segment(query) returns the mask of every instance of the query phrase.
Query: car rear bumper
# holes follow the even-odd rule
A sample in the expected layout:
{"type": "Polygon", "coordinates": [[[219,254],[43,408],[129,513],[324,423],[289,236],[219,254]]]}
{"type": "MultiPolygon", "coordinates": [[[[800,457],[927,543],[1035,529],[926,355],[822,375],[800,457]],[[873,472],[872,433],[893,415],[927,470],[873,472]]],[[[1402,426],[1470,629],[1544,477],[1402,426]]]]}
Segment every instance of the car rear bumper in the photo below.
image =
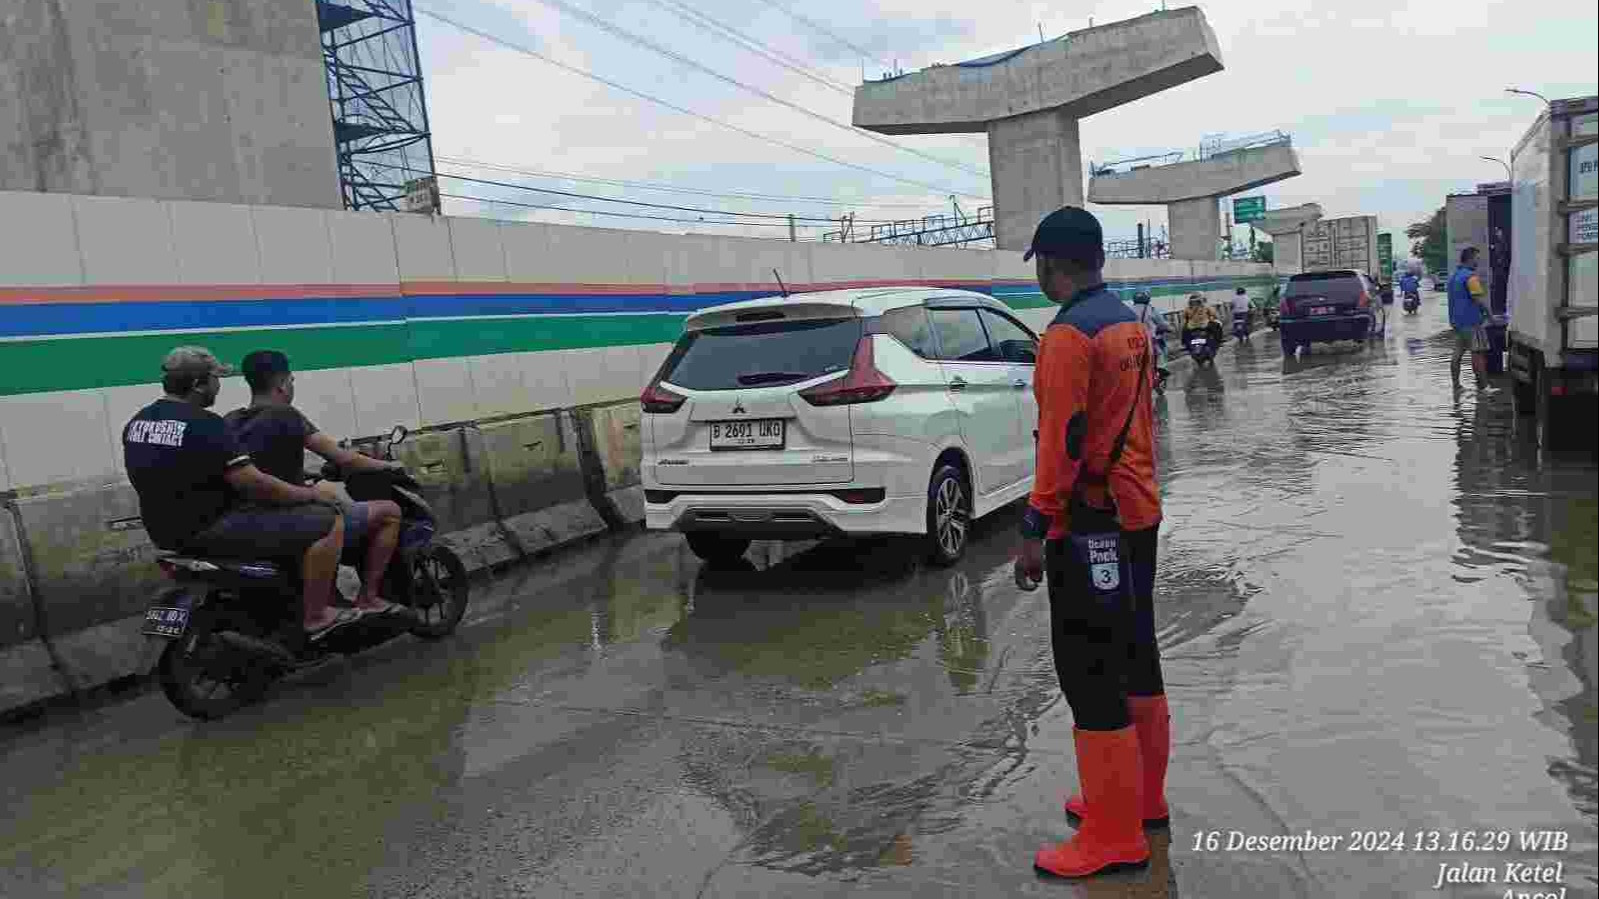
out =
{"type": "Polygon", "coordinates": [[[1352,314],[1354,315],[1324,316],[1313,318],[1280,318],[1279,323],[1280,332],[1302,342],[1319,342],[1362,339],[1372,333],[1375,327],[1375,316],[1370,314],[1352,314]]]}
{"type": "Polygon", "coordinates": [[[920,496],[887,497],[873,503],[853,503],[827,493],[778,492],[764,493],[697,492],[691,493],[670,491],[671,497],[655,502],[647,493],[645,505],[645,524],[649,530],[710,532],[757,539],[805,539],[854,534],[925,534],[925,498],[920,496]]]}

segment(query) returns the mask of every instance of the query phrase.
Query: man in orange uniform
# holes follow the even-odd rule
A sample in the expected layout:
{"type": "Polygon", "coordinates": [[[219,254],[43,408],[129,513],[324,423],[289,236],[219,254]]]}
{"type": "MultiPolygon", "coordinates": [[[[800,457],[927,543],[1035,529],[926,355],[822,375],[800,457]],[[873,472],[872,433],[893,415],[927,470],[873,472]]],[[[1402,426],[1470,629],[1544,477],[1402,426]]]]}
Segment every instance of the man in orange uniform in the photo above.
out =
{"type": "Polygon", "coordinates": [[[1041,221],[1025,258],[1036,258],[1037,277],[1045,296],[1062,307],[1044,334],[1037,355],[1034,386],[1039,412],[1035,485],[1023,521],[1014,574],[1019,587],[1031,591],[1048,574],[1053,656],[1061,686],[1072,711],[1081,792],[1067,801],[1067,813],[1082,825],[1073,838],[1037,852],[1035,867],[1060,876],[1085,876],[1113,868],[1146,864],[1150,852],[1142,827],[1167,823],[1164,783],[1170,747],[1170,723],[1155,636],[1152,599],[1160,508],[1148,383],[1148,332],[1104,284],[1102,232],[1096,217],[1081,208],[1063,207],[1041,221]]]}

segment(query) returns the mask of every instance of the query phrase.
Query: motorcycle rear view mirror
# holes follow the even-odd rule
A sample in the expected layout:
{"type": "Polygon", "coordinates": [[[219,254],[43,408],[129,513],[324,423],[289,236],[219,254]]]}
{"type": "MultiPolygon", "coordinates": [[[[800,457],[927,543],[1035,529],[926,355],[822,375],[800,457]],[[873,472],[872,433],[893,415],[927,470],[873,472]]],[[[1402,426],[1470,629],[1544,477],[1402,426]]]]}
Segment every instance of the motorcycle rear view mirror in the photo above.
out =
{"type": "Polygon", "coordinates": [[[409,433],[408,429],[404,425],[396,424],[390,433],[388,438],[390,445],[396,445],[402,442],[408,437],[409,433]]]}

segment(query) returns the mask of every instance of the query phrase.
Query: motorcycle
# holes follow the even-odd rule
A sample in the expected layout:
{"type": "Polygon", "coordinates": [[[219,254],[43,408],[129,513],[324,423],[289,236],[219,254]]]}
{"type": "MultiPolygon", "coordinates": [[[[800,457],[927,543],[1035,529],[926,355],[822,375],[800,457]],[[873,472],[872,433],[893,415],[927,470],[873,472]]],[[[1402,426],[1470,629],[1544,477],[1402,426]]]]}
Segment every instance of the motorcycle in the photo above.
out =
{"type": "Polygon", "coordinates": [[[1274,305],[1264,307],[1263,314],[1264,320],[1269,329],[1274,331],[1278,329],[1279,317],[1280,317],[1279,308],[1274,305]]]}
{"type": "Polygon", "coordinates": [[[1250,315],[1246,312],[1235,312],[1233,318],[1233,336],[1241,343],[1247,341],[1249,337],[1249,321],[1250,315]]]}
{"type": "MultiPolygon", "coordinates": [[[[437,517],[409,475],[399,471],[351,473],[343,478],[347,491],[356,502],[390,498],[402,508],[400,541],[383,578],[383,593],[389,601],[406,607],[409,614],[370,615],[345,625],[312,643],[302,628],[299,560],[233,560],[163,552],[156,563],[173,583],[147,610],[143,632],[155,641],[167,641],[155,668],[164,694],[180,712],[202,721],[222,717],[260,698],[274,681],[292,672],[314,666],[335,655],[352,655],[407,633],[432,641],[452,634],[465,614],[469,592],[466,567],[452,550],[434,542],[437,517]]],[[[381,458],[393,462],[393,449],[409,432],[397,425],[382,444],[381,458]]],[[[329,462],[320,473],[321,480],[340,481],[338,468],[329,462]]],[[[343,561],[360,569],[360,547],[351,547],[343,561]]],[[[349,604],[340,594],[334,603],[349,604]]]]}
{"type": "Polygon", "coordinates": [[[1201,366],[1211,363],[1218,349],[1217,344],[1213,337],[1203,332],[1194,332],[1187,336],[1186,349],[1196,365],[1201,366]]]}
{"type": "Polygon", "coordinates": [[[1419,308],[1421,300],[1420,301],[1419,290],[1414,289],[1404,290],[1403,308],[1406,314],[1415,314],[1419,308]]]}

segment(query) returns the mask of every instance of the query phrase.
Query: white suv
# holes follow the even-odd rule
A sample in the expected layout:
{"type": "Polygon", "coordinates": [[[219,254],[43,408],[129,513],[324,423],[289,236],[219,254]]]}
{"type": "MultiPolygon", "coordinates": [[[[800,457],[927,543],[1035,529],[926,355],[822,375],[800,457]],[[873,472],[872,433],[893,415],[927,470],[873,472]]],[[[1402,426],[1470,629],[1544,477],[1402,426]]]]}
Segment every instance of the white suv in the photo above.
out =
{"type": "Polygon", "coordinates": [[[821,292],[738,302],[701,310],[688,318],[684,334],[643,393],[642,468],[647,528],[684,531],[693,552],[710,561],[741,557],[753,539],[803,539],[852,534],[922,534],[931,560],[948,565],[965,553],[968,522],[1027,495],[1033,483],[1036,412],[1032,385],[1038,338],[1001,303],[982,294],[932,288],[894,287],[821,292]]]}

